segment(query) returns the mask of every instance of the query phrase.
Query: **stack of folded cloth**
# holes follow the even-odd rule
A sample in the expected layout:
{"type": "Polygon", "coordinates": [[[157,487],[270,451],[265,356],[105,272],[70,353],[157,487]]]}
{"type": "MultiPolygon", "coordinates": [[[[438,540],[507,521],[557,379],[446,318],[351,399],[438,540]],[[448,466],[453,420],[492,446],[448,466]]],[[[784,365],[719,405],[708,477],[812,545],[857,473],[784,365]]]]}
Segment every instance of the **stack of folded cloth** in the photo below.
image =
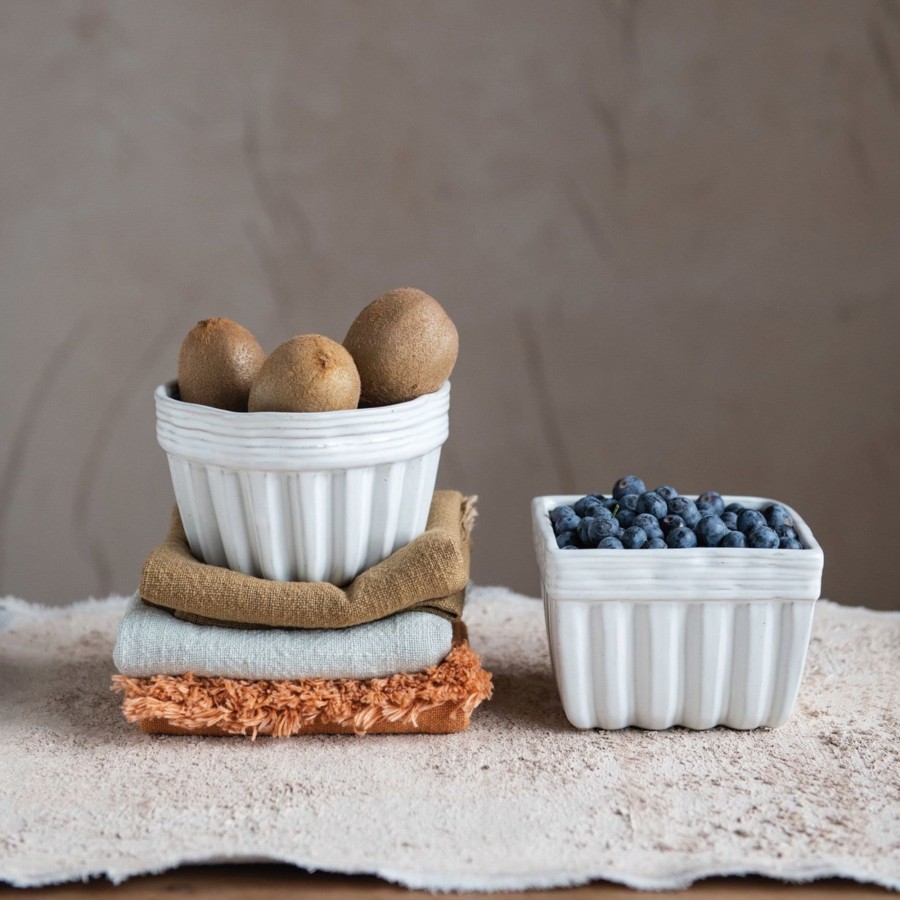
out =
{"type": "Polygon", "coordinates": [[[491,678],[468,643],[462,616],[469,566],[474,500],[452,491],[435,492],[425,532],[343,588],[327,583],[270,581],[201,562],[192,555],[177,510],[166,542],[150,554],[143,567],[139,597],[132,598],[119,630],[113,661],[121,674],[114,677],[114,689],[124,694],[123,714],[147,733],[221,735],[233,734],[282,736],[330,733],[451,733],[467,729],[472,711],[491,694],[491,678]]]}

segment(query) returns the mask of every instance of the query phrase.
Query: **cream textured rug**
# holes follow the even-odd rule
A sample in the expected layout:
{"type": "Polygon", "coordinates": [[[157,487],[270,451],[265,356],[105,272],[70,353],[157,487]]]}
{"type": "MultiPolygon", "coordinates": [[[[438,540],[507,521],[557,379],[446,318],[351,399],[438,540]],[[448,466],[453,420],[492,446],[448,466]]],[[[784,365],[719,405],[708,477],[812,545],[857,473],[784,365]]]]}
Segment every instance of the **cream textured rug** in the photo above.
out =
{"type": "Polygon", "coordinates": [[[109,691],[114,633],[126,601],[120,597],[51,611],[13,600],[0,601],[0,879],[25,887],[103,874],[115,881],[192,862],[258,859],[286,861],[308,869],[375,874],[411,887],[439,889],[511,889],[573,885],[599,877],[641,888],[678,887],[712,874],[757,873],[794,880],[840,875],[900,889],[900,616],[820,603],[801,697],[792,722],[777,731],[578,732],[566,724],[550,674],[541,605],[503,590],[473,589],[466,614],[473,646],[495,676],[495,698],[476,711],[470,731],[453,736],[323,736],[282,740],[145,736],[121,719],[117,697],[109,691]]]}

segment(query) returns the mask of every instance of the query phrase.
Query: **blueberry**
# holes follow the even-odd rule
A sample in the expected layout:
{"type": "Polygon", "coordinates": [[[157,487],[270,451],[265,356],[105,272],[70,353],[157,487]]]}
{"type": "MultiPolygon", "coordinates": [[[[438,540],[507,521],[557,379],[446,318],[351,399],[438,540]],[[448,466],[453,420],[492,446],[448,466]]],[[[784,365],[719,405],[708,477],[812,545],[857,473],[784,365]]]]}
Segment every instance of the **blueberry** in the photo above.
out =
{"type": "Polygon", "coordinates": [[[567,505],[560,505],[550,510],[549,516],[551,523],[555,524],[558,519],[565,515],[575,513],[571,506],[567,505]]]}
{"type": "Polygon", "coordinates": [[[671,486],[665,485],[656,488],[654,492],[661,497],[666,503],[673,498],[678,496],[677,490],[671,486]]]}
{"type": "Polygon", "coordinates": [[[701,518],[708,516],[719,516],[716,507],[711,503],[696,502],[696,506],[701,518]]]}
{"type": "Polygon", "coordinates": [[[667,549],[667,546],[664,540],[660,537],[651,537],[640,549],[667,549]]]}
{"type": "Polygon", "coordinates": [[[761,525],[751,530],[747,536],[747,543],[751,548],[760,549],[774,549],[779,547],[780,541],[779,537],[772,529],[765,525],[761,525]]]}
{"type": "Polygon", "coordinates": [[[759,511],[750,509],[744,509],[738,516],[738,529],[746,535],[755,528],[761,526],[765,526],[766,524],[764,517],[759,511]]]}
{"type": "Polygon", "coordinates": [[[738,516],[736,512],[732,511],[724,511],[720,517],[721,519],[731,531],[737,531],[737,522],[738,516]]]}
{"type": "Polygon", "coordinates": [[[626,529],[621,537],[621,541],[625,549],[640,549],[648,539],[646,532],[640,526],[633,526],[626,529]]]}
{"type": "Polygon", "coordinates": [[[627,494],[618,501],[620,509],[626,509],[630,511],[636,512],[637,502],[640,495],[638,494],[627,494]]]}
{"type": "Polygon", "coordinates": [[[570,510],[559,517],[553,525],[554,533],[558,536],[564,532],[577,530],[580,519],[574,512],[570,510]]]}
{"type": "Polygon", "coordinates": [[[725,510],[725,504],[720,494],[715,491],[707,491],[700,495],[697,499],[698,508],[701,504],[713,506],[715,514],[720,516],[725,510]]]}
{"type": "Polygon", "coordinates": [[[559,549],[564,550],[578,550],[579,548],[577,545],[573,544],[568,544],[563,546],[559,549]]]}
{"type": "Polygon", "coordinates": [[[598,545],[598,549],[623,549],[623,544],[617,537],[609,536],[603,538],[598,545]]]}
{"type": "Polygon", "coordinates": [[[699,546],[707,547],[713,547],[717,546],[724,536],[729,533],[728,527],[722,519],[716,515],[709,515],[702,518],[695,529],[699,546]]]}
{"type": "Polygon", "coordinates": [[[587,548],[596,547],[600,537],[592,537],[591,532],[592,525],[596,520],[592,517],[585,517],[580,520],[577,529],[577,536],[581,546],[587,548]]]}
{"type": "Polygon", "coordinates": [[[622,529],[626,529],[632,526],[636,517],[636,513],[631,510],[621,508],[615,517],[622,529]]]}
{"type": "Polygon", "coordinates": [[[662,538],[663,533],[658,520],[654,515],[647,513],[640,513],[634,520],[633,525],[643,528],[647,534],[649,539],[656,537],[662,538]]]}
{"type": "Polygon", "coordinates": [[[746,538],[742,532],[735,530],[731,530],[723,537],[717,546],[721,548],[746,548],[746,538]]]}
{"type": "Polygon", "coordinates": [[[566,531],[556,537],[557,545],[560,549],[565,549],[569,547],[573,547],[577,549],[578,545],[576,541],[576,533],[566,531]]]}
{"type": "Polygon", "coordinates": [[[619,523],[611,520],[593,517],[582,519],[578,529],[578,537],[583,547],[596,547],[603,538],[613,536],[619,533],[619,523]]]}
{"type": "Polygon", "coordinates": [[[796,539],[797,535],[793,527],[781,525],[783,526],[774,526],[773,529],[780,538],[789,538],[796,539]]]}
{"type": "Polygon", "coordinates": [[[670,514],[659,520],[660,527],[663,532],[667,533],[674,528],[680,526],[684,526],[685,522],[681,516],[670,514]]]}
{"type": "Polygon", "coordinates": [[[674,498],[668,502],[667,507],[669,515],[677,515],[681,517],[687,527],[691,528],[695,527],[701,517],[693,500],[680,496],[674,498]]]}
{"type": "Polygon", "coordinates": [[[733,512],[738,514],[744,509],[743,505],[737,502],[732,502],[725,507],[725,512],[733,512]]]}
{"type": "Polygon", "coordinates": [[[612,518],[612,513],[591,495],[583,498],[574,504],[574,512],[579,516],[583,518],[593,517],[612,518]]]}
{"type": "Polygon", "coordinates": [[[596,528],[601,537],[610,536],[617,536],[622,530],[617,520],[611,516],[607,517],[598,516],[596,519],[597,523],[596,528]]]}
{"type": "Polygon", "coordinates": [[[685,526],[677,526],[669,531],[666,535],[665,542],[668,548],[675,549],[683,549],[695,547],[697,544],[697,538],[693,530],[685,526]]]}
{"type": "Polygon", "coordinates": [[[618,480],[612,490],[612,495],[617,501],[629,494],[641,494],[646,491],[646,487],[643,481],[635,475],[628,475],[618,480]]]}
{"type": "Polygon", "coordinates": [[[585,495],[573,504],[574,513],[582,518],[595,515],[594,510],[602,507],[600,501],[591,495],[585,495]]]}
{"type": "Polygon", "coordinates": [[[654,516],[658,519],[663,517],[668,513],[666,501],[662,499],[659,495],[651,491],[640,495],[637,502],[636,511],[640,514],[650,514],[654,516]]]}
{"type": "Polygon", "coordinates": [[[800,550],[804,549],[803,544],[796,538],[786,537],[782,537],[779,542],[779,546],[781,549],[796,550],[800,550]]]}
{"type": "Polygon", "coordinates": [[[778,503],[769,505],[763,512],[764,518],[769,527],[774,529],[782,526],[789,527],[793,527],[794,521],[791,515],[785,507],[778,503]]]}
{"type": "Polygon", "coordinates": [[[613,520],[599,517],[586,517],[581,520],[578,527],[578,537],[583,547],[588,548],[596,547],[602,538],[609,536],[614,536],[618,533],[619,527],[613,520]]]}

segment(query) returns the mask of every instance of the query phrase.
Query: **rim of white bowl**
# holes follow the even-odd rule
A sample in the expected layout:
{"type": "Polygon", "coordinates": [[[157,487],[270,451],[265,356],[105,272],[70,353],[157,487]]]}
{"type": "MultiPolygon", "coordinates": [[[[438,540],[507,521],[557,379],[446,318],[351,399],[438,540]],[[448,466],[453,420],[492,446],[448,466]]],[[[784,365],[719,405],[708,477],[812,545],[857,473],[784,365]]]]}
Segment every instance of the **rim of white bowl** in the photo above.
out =
{"type": "MultiPolygon", "coordinates": [[[[780,500],[755,496],[723,495],[722,499],[727,504],[735,502],[740,503],[746,508],[760,510],[771,504],[778,504],[784,507],[794,519],[794,528],[804,547],[804,551],[812,551],[822,556],[823,552],[810,527],[794,508],[780,500]]],[[[570,553],[559,548],[549,518],[549,511],[559,505],[570,505],[585,495],[581,494],[545,495],[533,498],[532,505],[535,522],[539,524],[544,543],[548,551],[562,554],[570,553]]],[[[713,555],[719,558],[752,558],[746,554],[761,555],[787,552],[777,548],[738,548],[698,547],[678,549],[678,559],[707,557],[713,555]]],[[[629,554],[626,558],[633,558],[634,550],[587,548],[578,550],[580,555],[601,556],[629,554]]],[[[686,492],[682,496],[693,497],[699,495],[686,492]]],[[[645,563],[648,557],[642,557],[645,563]]]]}
{"type": "Polygon", "coordinates": [[[427,453],[442,445],[448,436],[450,382],[446,381],[438,391],[399,404],[361,409],[311,413],[261,412],[250,413],[236,412],[185,402],[172,396],[176,382],[158,386],[155,391],[158,442],[167,453],[203,464],[234,469],[297,470],[353,468],[409,460],[427,453]]]}
{"type": "Polygon", "coordinates": [[[178,380],[172,380],[155,387],[154,396],[158,400],[193,417],[201,416],[224,421],[244,422],[249,415],[255,422],[263,422],[270,417],[272,421],[302,423],[312,426],[319,422],[334,421],[344,418],[361,419],[365,417],[376,418],[382,415],[392,415],[400,412],[412,414],[422,407],[434,404],[450,393],[451,381],[445,381],[437,391],[422,395],[411,400],[393,404],[323,412],[274,412],[270,411],[242,412],[232,411],[197,403],[188,403],[173,395],[177,392],[178,380]]]}
{"type": "Polygon", "coordinates": [[[726,503],[739,502],[750,508],[760,508],[772,503],[782,503],[794,517],[797,534],[806,546],[803,550],[703,547],[661,551],[638,551],[623,549],[580,549],[574,552],[559,549],[548,517],[549,509],[561,503],[571,503],[583,495],[551,495],[533,498],[532,513],[537,557],[546,596],[555,602],[587,601],[592,602],[618,601],[637,602],[677,601],[682,602],[738,602],[775,600],[813,602],[820,596],[824,554],[808,526],[792,507],[774,499],[752,496],[722,495],[726,503]]]}

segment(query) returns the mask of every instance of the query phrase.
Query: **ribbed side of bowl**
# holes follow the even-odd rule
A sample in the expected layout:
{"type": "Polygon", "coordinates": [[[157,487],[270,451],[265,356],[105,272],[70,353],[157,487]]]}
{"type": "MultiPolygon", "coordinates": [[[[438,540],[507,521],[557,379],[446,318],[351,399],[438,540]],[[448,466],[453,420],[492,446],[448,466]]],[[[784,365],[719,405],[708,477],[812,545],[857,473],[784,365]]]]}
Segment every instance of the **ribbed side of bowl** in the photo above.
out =
{"type": "Polygon", "coordinates": [[[720,724],[737,729],[781,726],[791,715],[801,680],[812,624],[814,600],[771,600],[724,602],[556,601],[544,594],[550,649],[556,681],[567,717],[575,727],[615,729],[631,726],[660,730],[676,725],[705,730],[720,724]]]}
{"type": "Polygon", "coordinates": [[[318,413],[234,412],[179,401],[174,383],[156,388],[157,439],[168,457],[175,496],[192,552],[205,562],[273,580],[328,581],[342,586],[425,531],[442,446],[448,437],[450,383],[446,382],[439,390],[404,403],[389,406],[318,413]]]}
{"type": "Polygon", "coordinates": [[[281,470],[237,470],[190,460],[169,452],[168,457],[174,492],[192,552],[205,562],[273,580],[326,581],[342,585],[420,535],[425,529],[441,451],[440,445],[415,458],[347,469],[281,470]]]}

